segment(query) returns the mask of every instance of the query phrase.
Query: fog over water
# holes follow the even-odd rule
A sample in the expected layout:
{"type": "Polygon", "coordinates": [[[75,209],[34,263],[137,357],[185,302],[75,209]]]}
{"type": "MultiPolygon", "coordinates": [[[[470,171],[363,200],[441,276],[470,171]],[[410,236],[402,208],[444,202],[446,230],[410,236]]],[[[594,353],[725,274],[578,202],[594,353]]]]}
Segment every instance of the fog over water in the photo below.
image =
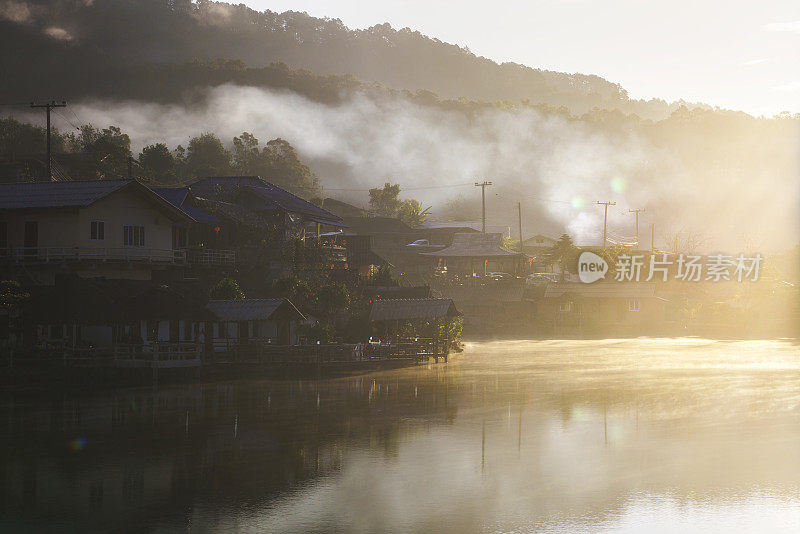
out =
{"type": "MultiPolygon", "coordinates": [[[[119,102],[72,103],[71,108],[82,121],[100,126],[117,125],[130,134],[135,154],[148,143],[164,142],[172,148],[203,132],[214,132],[228,144],[244,131],[253,132],[262,144],[276,136],[289,140],[319,177],[328,195],[366,207],[367,189],[391,180],[402,185],[401,197],[419,198],[439,212],[448,199],[461,196],[476,204],[480,195],[472,183],[477,179],[495,182],[487,191],[487,215],[491,224],[517,228],[517,202],[523,203],[524,234],[569,232],[579,244],[593,245],[601,241],[603,213],[596,200],[612,200],[618,203],[608,211],[611,239],[632,239],[635,233],[629,208],[647,208],[640,221],[643,244],[649,245],[649,226],[656,222],[656,244],[666,247],[666,239],[678,233],[702,237],[708,251],[772,251],[785,249],[800,240],[798,223],[800,188],[795,161],[786,160],[792,149],[787,149],[763,164],[763,173],[755,176],[722,160],[709,171],[685,167],[670,150],[652,145],[634,132],[605,132],[581,122],[527,108],[509,110],[485,109],[473,115],[417,104],[405,98],[355,94],[336,106],[313,102],[292,92],[226,85],[202,91],[191,106],[119,102]]],[[[41,116],[30,114],[30,120],[41,121],[41,116]]]]}
{"type": "Polygon", "coordinates": [[[337,532],[797,532],[800,527],[800,369],[796,342],[634,339],[597,341],[535,341],[469,343],[464,353],[442,364],[325,380],[248,381],[132,389],[93,395],[5,392],[0,397],[3,492],[0,507],[0,530],[30,530],[32,525],[77,531],[131,528],[150,531],[337,532]]]}

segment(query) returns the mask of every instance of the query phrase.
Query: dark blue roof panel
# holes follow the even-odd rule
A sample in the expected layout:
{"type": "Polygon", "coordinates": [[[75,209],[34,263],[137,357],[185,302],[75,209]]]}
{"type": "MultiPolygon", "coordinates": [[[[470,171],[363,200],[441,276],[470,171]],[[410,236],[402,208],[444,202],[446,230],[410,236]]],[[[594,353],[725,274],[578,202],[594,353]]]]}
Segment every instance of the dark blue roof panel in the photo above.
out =
{"type": "Polygon", "coordinates": [[[188,193],[188,187],[175,187],[171,188],[153,188],[153,191],[176,207],[180,208],[182,205],[188,193]]]}
{"type": "Polygon", "coordinates": [[[189,193],[189,187],[185,187],[162,188],[155,188],[154,190],[158,195],[193,218],[196,222],[213,223],[218,223],[219,219],[202,209],[198,207],[189,204],[185,202],[189,193]]]}
{"type": "Polygon", "coordinates": [[[4,183],[0,184],[0,209],[48,208],[67,207],[85,207],[132,182],[124,180],[96,180],[92,181],[44,182],[26,182],[4,183]]]}
{"type": "Polygon", "coordinates": [[[191,185],[192,192],[197,195],[212,198],[217,194],[220,189],[235,187],[245,188],[264,200],[265,204],[263,209],[272,209],[276,206],[289,212],[298,214],[307,218],[327,224],[339,225],[343,222],[341,218],[287,191],[256,176],[225,176],[205,178],[191,185]]]}

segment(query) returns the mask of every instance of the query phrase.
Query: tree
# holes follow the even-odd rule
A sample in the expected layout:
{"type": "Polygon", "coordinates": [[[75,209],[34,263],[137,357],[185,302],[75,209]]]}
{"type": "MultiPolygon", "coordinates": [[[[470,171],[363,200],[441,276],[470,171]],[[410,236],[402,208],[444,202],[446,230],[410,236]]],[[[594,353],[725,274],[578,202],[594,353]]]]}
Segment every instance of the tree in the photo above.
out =
{"type": "Polygon", "coordinates": [[[231,278],[227,277],[220,280],[209,289],[209,298],[216,300],[239,300],[245,298],[245,294],[241,289],[237,281],[231,278]]]}
{"type": "Polygon", "coordinates": [[[204,176],[224,174],[230,171],[231,165],[231,155],[229,151],[225,149],[220,139],[211,133],[205,133],[191,139],[188,146],[186,160],[186,167],[189,174],[195,176],[204,176]]]}
{"type": "Polygon", "coordinates": [[[247,132],[243,132],[240,137],[233,137],[233,164],[234,168],[238,173],[243,175],[254,174],[259,174],[258,169],[261,157],[259,146],[259,140],[252,134],[247,132]]]}
{"type": "Polygon", "coordinates": [[[128,160],[131,156],[130,145],[130,137],[121,131],[119,127],[113,126],[100,130],[90,125],[85,125],[80,128],[80,132],[76,139],[81,151],[86,158],[87,162],[92,166],[97,177],[107,179],[127,178],[128,160]]]}
{"type": "Polygon", "coordinates": [[[369,201],[372,212],[379,216],[390,217],[396,216],[402,202],[397,198],[400,192],[400,188],[399,184],[393,184],[386,182],[382,188],[374,188],[369,190],[369,201]]]}
{"type": "Polygon", "coordinates": [[[480,208],[480,204],[477,198],[468,200],[462,195],[447,200],[445,206],[440,213],[444,216],[456,221],[464,221],[475,220],[479,218],[481,213],[480,208]]]}
{"type": "Polygon", "coordinates": [[[175,159],[167,146],[163,143],[158,143],[143,148],[138,158],[139,163],[145,170],[148,176],[154,180],[163,182],[172,181],[175,177],[176,163],[175,159]]]}
{"type": "Polygon", "coordinates": [[[307,198],[322,195],[318,179],[308,166],[302,163],[292,145],[284,139],[277,138],[268,142],[266,146],[262,151],[262,155],[266,168],[265,176],[272,182],[300,196],[307,198]]]}
{"type": "Polygon", "coordinates": [[[563,270],[574,273],[577,267],[577,254],[578,250],[569,235],[565,233],[561,235],[558,241],[546,251],[545,258],[548,263],[558,263],[563,270]]]}
{"type": "Polygon", "coordinates": [[[332,283],[321,286],[316,293],[316,299],[318,304],[325,315],[330,321],[340,312],[346,311],[350,305],[351,299],[350,293],[344,285],[340,283],[332,283]]]}
{"type": "Polygon", "coordinates": [[[427,220],[431,207],[428,207],[423,209],[420,201],[413,199],[406,199],[401,201],[398,211],[398,217],[410,227],[415,228],[419,226],[427,220]]]}

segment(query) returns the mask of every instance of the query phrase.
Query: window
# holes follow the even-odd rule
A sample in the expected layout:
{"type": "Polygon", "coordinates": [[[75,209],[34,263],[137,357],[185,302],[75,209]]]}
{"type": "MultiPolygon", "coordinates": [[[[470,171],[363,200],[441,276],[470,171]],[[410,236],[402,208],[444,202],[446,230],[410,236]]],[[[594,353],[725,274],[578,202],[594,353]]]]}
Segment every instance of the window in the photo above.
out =
{"type": "Polygon", "coordinates": [[[559,311],[562,312],[570,312],[572,309],[572,301],[568,301],[560,303],[559,307],[559,311]]]}
{"type": "Polygon", "coordinates": [[[144,226],[125,225],[123,228],[123,245],[127,247],[145,247],[145,230],[144,226]]]}
{"type": "Polygon", "coordinates": [[[172,228],[172,239],[173,249],[177,249],[186,248],[188,240],[187,232],[187,228],[185,227],[174,225],[172,228]]]}
{"type": "Polygon", "coordinates": [[[147,327],[147,341],[156,341],[158,338],[159,325],[159,321],[155,320],[147,320],[146,329],[147,327]]]}
{"type": "Polygon", "coordinates": [[[104,240],[104,221],[97,220],[93,220],[90,224],[90,240],[104,240]]]}
{"type": "Polygon", "coordinates": [[[636,312],[640,311],[640,304],[638,299],[629,299],[628,302],[628,310],[631,312],[636,312]]]}

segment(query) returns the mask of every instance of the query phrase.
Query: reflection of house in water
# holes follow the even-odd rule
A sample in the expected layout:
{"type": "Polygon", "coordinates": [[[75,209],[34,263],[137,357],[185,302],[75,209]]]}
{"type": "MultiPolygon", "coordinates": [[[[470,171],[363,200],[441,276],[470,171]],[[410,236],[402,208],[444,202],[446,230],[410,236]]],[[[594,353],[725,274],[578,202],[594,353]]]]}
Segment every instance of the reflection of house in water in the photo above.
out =
{"type": "MultiPolygon", "coordinates": [[[[452,423],[458,410],[457,402],[447,402],[449,383],[440,383],[424,377],[399,387],[396,378],[359,376],[335,381],[246,382],[119,390],[89,397],[68,393],[32,401],[24,397],[0,404],[0,420],[4,422],[0,440],[4,453],[0,461],[0,524],[39,525],[43,519],[69,519],[70,528],[80,531],[148,531],[184,529],[193,517],[193,507],[213,514],[227,503],[267,503],[285,489],[340,470],[349,451],[368,448],[387,455],[396,455],[403,430],[417,418],[426,426],[452,423]]],[[[32,528],[18,527],[16,531],[36,531],[32,528]]]]}

